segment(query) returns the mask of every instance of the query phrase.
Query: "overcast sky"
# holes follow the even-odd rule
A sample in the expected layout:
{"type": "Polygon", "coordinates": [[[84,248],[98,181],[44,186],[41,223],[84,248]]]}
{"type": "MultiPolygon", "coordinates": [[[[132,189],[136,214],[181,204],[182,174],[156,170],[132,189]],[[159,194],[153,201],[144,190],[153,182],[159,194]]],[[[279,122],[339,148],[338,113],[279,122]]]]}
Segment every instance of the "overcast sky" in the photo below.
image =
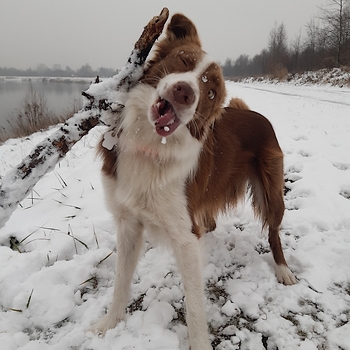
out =
{"type": "Polygon", "coordinates": [[[300,29],[305,34],[305,26],[313,16],[319,13],[318,7],[326,5],[327,0],[165,0],[121,0],[0,0],[0,67],[14,67],[19,69],[36,68],[39,63],[43,63],[52,68],[53,64],[59,64],[64,68],[68,66],[75,70],[88,62],[94,70],[100,67],[119,68],[123,66],[143,28],[154,15],[158,15],[164,6],[168,7],[171,15],[181,11],[196,24],[202,40],[204,50],[217,60],[224,63],[227,57],[235,59],[241,54],[253,55],[260,53],[262,49],[267,47],[269,34],[276,24],[284,23],[289,40],[295,39],[300,29]]]}

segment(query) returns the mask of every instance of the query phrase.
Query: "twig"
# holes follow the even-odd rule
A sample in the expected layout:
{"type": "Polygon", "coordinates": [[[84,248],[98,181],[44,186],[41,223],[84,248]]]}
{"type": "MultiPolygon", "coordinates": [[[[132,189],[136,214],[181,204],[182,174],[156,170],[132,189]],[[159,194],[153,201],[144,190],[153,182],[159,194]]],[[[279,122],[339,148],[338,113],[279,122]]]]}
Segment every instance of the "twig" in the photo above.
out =
{"type": "Polygon", "coordinates": [[[113,253],[113,251],[111,252],[105,257],[101,260],[99,262],[96,266],[97,267],[104,261],[110,257],[113,253]]]}
{"type": "Polygon", "coordinates": [[[26,309],[28,309],[31,301],[32,296],[34,289],[32,289],[29,297],[26,305],[26,309]]]}
{"type": "Polygon", "coordinates": [[[98,249],[99,249],[99,244],[95,228],[94,224],[92,222],[93,227],[93,231],[95,239],[96,244],[98,249]]]}

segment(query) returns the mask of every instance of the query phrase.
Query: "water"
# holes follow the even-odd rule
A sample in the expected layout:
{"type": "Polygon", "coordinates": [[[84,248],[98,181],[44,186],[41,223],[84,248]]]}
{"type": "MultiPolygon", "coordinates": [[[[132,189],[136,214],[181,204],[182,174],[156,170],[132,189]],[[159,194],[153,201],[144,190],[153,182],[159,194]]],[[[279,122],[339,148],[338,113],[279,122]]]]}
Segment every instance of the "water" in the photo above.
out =
{"type": "Polygon", "coordinates": [[[8,129],[9,125],[7,121],[13,119],[16,115],[16,110],[21,110],[26,95],[32,90],[37,92],[37,94],[42,94],[46,102],[49,111],[51,111],[59,115],[72,110],[81,108],[82,100],[81,91],[87,90],[92,79],[82,79],[48,78],[17,78],[0,78],[0,129],[4,128],[6,130],[8,129]]]}

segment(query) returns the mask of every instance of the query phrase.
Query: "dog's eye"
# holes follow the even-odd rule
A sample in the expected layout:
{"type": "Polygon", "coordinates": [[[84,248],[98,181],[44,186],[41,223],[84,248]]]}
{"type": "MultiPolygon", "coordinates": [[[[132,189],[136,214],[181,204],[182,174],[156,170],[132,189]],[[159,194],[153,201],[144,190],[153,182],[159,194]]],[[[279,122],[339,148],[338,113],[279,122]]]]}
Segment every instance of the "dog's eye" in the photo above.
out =
{"type": "Polygon", "coordinates": [[[187,67],[187,63],[185,59],[183,58],[181,58],[181,60],[186,67],[187,67]]]}
{"type": "Polygon", "coordinates": [[[208,92],[208,98],[212,100],[213,99],[214,99],[216,94],[215,91],[216,90],[210,89],[208,92]]]}

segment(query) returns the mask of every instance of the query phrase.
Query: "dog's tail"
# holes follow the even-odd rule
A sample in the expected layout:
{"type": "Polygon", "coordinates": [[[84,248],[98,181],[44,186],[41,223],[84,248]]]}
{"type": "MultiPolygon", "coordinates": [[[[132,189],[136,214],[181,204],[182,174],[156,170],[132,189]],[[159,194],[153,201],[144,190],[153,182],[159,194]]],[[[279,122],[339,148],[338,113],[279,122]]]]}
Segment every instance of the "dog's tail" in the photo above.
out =
{"type": "Polygon", "coordinates": [[[250,110],[250,109],[246,103],[241,99],[239,98],[232,98],[229,103],[228,107],[244,110],[250,110]]]}

